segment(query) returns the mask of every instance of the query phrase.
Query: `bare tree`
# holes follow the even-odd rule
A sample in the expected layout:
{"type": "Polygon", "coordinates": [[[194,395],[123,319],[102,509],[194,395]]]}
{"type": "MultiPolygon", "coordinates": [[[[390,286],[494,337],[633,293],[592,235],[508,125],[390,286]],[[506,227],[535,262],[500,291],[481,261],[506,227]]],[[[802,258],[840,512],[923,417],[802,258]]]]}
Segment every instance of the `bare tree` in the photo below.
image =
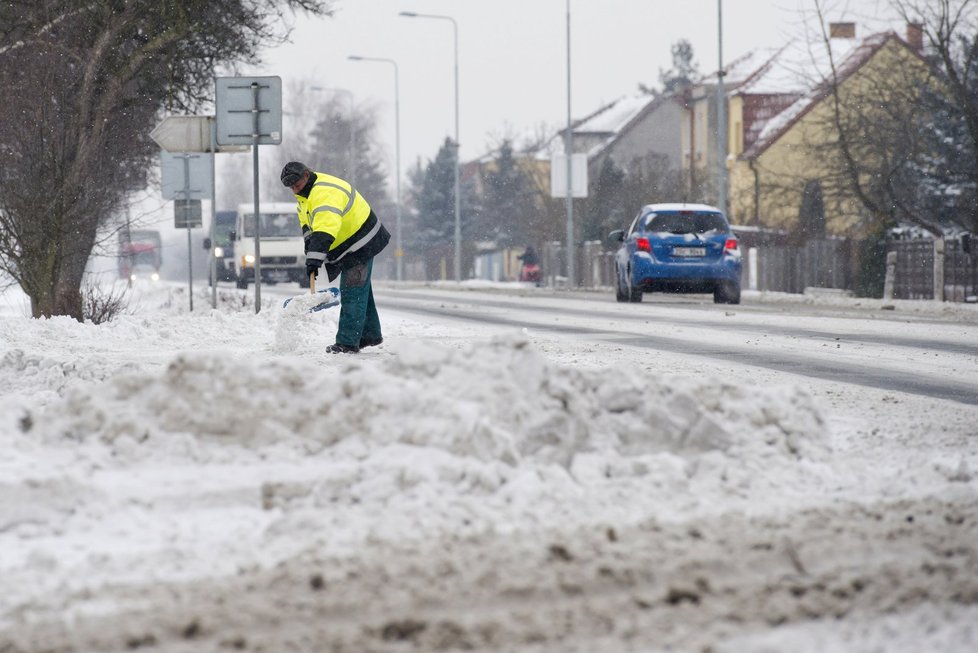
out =
{"type": "MultiPolygon", "coordinates": [[[[919,127],[930,118],[923,94],[931,82],[932,71],[919,52],[892,33],[877,34],[865,40],[843,60],[839,60],[828,29],[824,2],[815,0],[814,9],[826,66],[810,98],[813,108],[808,117],[803,146],[811,167],[778,177],[786,198],[800,195],[798,236],[822,236],[825,215],[837,216],[833,231],[855,234],[877,234],[899,222],[913,223],[935,232],[938,226],[920,200],[920,162],[933,155],[919,127]]],[[[767,196],[777,195],[778,188],[766,187],[767,196]]]]}
{"type": "Polygon", "coordinates": [[[30,297],[33,316],[69,315],[83,320],[81,287],[86,264],[98,238],[99,230],[118,209],[128,191],[143,187],[157,149],[147,136],[162,109],[191,113],[211,97],[215,65],[253,62],[261,46],[285,37],[284,12],[329,13],[330,0],[61,0],[9,0],[0,6],[0,85],[7,92],[0,113],[0,151],[5,163],[0,182],[0,269],[10,275],[30,297]]]}

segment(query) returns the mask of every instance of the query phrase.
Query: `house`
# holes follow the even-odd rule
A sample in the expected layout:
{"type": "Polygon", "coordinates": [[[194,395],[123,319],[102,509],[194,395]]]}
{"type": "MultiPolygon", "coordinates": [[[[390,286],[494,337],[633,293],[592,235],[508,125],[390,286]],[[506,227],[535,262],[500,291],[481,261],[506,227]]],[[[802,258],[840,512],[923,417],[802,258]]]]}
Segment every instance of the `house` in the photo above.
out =
{"type": "Polygon", "coordinates": [[[835,23],[830,26],[829,49],[820,44],[786,46],[753,75],[728,90],[728,211],[732,222],[820,237],[826,235],[863,236],[871,221],[864,208],[856,202],[827,155],[838,143],[838,132],[834,128],[834,104],[833,87],[838,88],[841,113],[849,110],[845,98],[856,99],[864,116],[866,100],[886,86],[913,87],[930,72],[920,53],[922,39],[918,26],[909,26],[906,40],[891,31],[858,38],[853,23],[835,23]]]}
{"type": "MultiPolygon", "coordinates": [[[[682,155],[681,148],[680,123],[684,100],[681,95],[636,93],[619,97],[572,124],[573,153],[586,155],[589,181],[597,179],[603,165],[611,159],[619,168],[627,169],[635,162],[651,156],[658,156],[671,168],[679,170],[682,155]]],[[[537,159],[549,161],[554,154],[564,154],[567,128],[559,130],[537,153],[537,159]]]]}
{"type": "MultiPolygon", "coordinates": [[[[789,46],[774,49],[758,49],[741,56],[725,67],[723,74],[724,94],[727,99],[726,112],[728,123],[728,153],[751,146],[765,123],[803,96],[808,87],[803,77],[797,74],[789,46]]],[[[686,184],[693,194],[715,204],[718,186],[717,107],[718,74],[714,73],[685,90],[681,122],[682,174],[686,184]]]]}
{"type": "MultiPolygon", "coordinates": [[[[824,222],[827,233],[843,233],[861,224],[860,208],[832,196],[832,189],[818,186],[822,161],[811,158],[812,144],[828,145],[835,136],[825,129],[832,63],[841,89],[877,75],[910,69],[909,75],[926,75],[929,69],[920,54],[923,39],[919,26],[909,25],[905,39],[890,31],[857,39],[855,23],[832,23],[829,27],[831,58],[824,44],[798,41],[773,49],[758,49],[739,57],[724,68],[723,79],[727,127],[726,159],[728,210],[733,223],[790,230],[801,213],[814,214],[815,222],[824,222]]],[[[607,160],[627,171],[636,161],[658,155],[670,168],[681,171],[686,196],[716,204],[718,196],[717,97],[718,75],[714,73],[682,91],[666,95],[637,94],[620,97],[572,124],[574,153],[586,153],[591,189],[607,160]]],[[[547,186],[551,156],[564,153],[566,128],[523,152],[541,189],[547,186]]],[[[490,155],[467,165],[469,172],[492,165],[490,155]]]]}
{"type": "MultiPolygon", "coordinates": [[[[863,222],[859,207],[818,184],[820,179],[828,175],[819,152],[828,147],[836,136],[827,128],[833,66],[839,88],[868,84],[900,72],[908,84],[929,74],[926,63],[921,56],[922,34],[919,26],[908,25],[905,39],[891,31],[858,38],[855,23],[830,23],[828,44],[796,41],[775,49],[758,49],[733,60],[723,71],[724,96],[726,100],[726,135],[727,211],[733,223],[781,230],[798,228],[799,216],[818,223],[817,233],[849,233],[863,222]]],[[[713,202],[718,202],[717,92],[718,76],[715,72],[688,89],[682,119],[682,171],[688,187],[713,202]]]]}
{"type": "Polygon", "coordinates": [[[670,168],[678,169],[681,161],[681,143],[678,129],[682,113],[682,98],[675,95],[651,95],[642,93],[618,98],[577,123],[573,127],[574,152],[587,154],[589,178],[595,179],[607,159],[611,159],[620,167],[626,169],[635,161],[653,154],[662,157],[670,168]]]}
{"type": "MultiPolygon", "coordinates": [[[[636,93],[618,98],[573,123],[573,151],[586,154],[590,192],[593,196],[603,166],[609,161],[625,170],[654,156],[660,164],[677,171],[681,163],[680,121],[683,109],[681,96],[636,93]]],[[[522,145],[512,152],[517,163],[530,177],[537,192],[538,201],[534,210],[527,212],[527,230],[530,241],[539,245],[562,238],[565,224],[564,208],[556,202],[551,202],[551,160],[554,155],[564,154],[566,127],[545,139],[522,139],[522,145]]],[[[463,165],[463,179],[470,179],[476,193],[482,196],[484,179],[497,165],[502,150],[496,149],[463,165]]],[[[582,204],[577,207],[579,232],[587,236],[587,224],[591,232],[608,233],[604,228],[598,228],[588,221],[588,205],[582,204]]],[[[498,244],[494,240],[480,243],[481,251],[494,251],[498,244]]],[[[636,207],[646,202],[633,203],[636,207]]]]}

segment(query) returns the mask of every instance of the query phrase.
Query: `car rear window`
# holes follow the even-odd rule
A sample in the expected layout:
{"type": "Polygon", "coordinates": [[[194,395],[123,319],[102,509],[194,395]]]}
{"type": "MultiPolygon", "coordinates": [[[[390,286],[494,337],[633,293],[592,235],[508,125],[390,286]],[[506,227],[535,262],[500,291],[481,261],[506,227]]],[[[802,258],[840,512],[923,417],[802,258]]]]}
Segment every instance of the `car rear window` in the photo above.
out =
{"type": "Polygon", "coordinates": [[[703,233],[710,231],[726,231],[728,227],[726,221],[721,214],[713,212],[685,212],[655,213],[649,214],[645,219],[645,230],[653,232],[667,232],[676,234],[703,233]]]}

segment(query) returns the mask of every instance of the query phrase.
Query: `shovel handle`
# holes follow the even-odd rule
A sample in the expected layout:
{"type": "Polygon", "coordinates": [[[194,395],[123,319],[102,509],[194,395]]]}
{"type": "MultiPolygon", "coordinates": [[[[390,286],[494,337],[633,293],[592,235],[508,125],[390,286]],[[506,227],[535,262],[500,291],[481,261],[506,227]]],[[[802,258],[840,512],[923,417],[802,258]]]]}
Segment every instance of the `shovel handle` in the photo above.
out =
{"type": "Polygon", "coordinates": [[[316,290],[315,285],[316,278],[316,274],[314,273],[310,273],[309,282],[310,280],[310,294],[315,294],[316,290]]]}

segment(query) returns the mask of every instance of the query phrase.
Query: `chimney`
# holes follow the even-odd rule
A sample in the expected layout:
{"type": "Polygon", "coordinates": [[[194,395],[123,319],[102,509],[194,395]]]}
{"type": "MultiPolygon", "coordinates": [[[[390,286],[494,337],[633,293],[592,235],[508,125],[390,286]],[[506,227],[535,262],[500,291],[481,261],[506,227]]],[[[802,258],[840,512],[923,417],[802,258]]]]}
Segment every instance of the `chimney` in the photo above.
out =
{"type": "Polygon", "coordinates": [[[829,34],[830,38],[849,39],[856,39],[856,24],[852,22],[838,22],[829,24],[829,34]]]}
{"type": "Polygon", "coordinates": [[[913,50],[920,52],[923,50],[923,29],[921,24],[915,23],[908,23],[906,27],[906,41],[913,50]]]}

